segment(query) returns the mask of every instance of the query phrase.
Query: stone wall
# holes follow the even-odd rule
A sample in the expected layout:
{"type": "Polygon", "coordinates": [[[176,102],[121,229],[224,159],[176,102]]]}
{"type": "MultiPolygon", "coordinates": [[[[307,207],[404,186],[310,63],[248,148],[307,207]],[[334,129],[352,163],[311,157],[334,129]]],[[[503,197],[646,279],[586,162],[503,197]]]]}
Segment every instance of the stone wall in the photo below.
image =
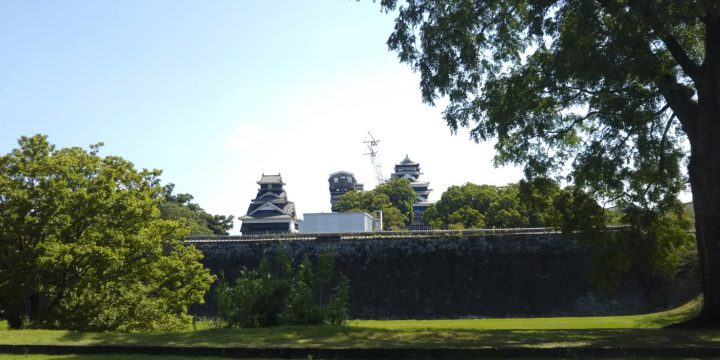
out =
{"type": "MultiPolygon", "coordinates": [[[[325,239],[313,240],[212,242],[195,244],[205,255],[204,263],[216,274],[223,273],[227,279],[234,279],[243,267],[254,268],[265,253],[271,258],[280,245],[298,262],[306,255],[315,258],[328,247],[332,249],[337,268],[349,278],[351,286],[349,312],[351,317],[368,319],[510,317],[625,314],[650,312],[677,306],[699,294],[699,282],[696,267],[688,264],[674,279],[657,278],[635,273],[627,277],[618,292],[608,293],[593,286],[587,278],[590,251],[586,248],[557,234],[533,235],[493,235],[438,238],[394,238],[351,240],[325,239]]],[[[211,315],[215,312],[214,294],[210,291],[207,305],[195,310],[202,315],[211,315]]]]}

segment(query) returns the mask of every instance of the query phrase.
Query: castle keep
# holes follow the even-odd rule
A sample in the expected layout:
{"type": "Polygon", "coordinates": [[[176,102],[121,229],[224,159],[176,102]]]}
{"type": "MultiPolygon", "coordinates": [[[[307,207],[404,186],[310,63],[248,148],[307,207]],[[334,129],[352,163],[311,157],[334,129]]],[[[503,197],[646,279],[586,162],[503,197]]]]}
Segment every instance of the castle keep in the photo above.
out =
{"type": "MultiPolygon", "coordinates": [[[[303,221],[297,219],[295,204],[288,200],[281,175],[267,175],[263,174],[258,182],[259,188],[256,196],[250,203],[246,215],[238,218],[242,223],[240,231],[244,235],[256,235],[286,233],[294,233],[300,230],[304,232],[311,231],[316,233],[337,232],[347,227],[330,226],[331,223],[346,223],[349,218],[358,223],[346,228],[355,231],[381,231],[382,216],[381,211],[373,214],[357,215],[358,219],[322,213],[311,214],[315,222],[301,229],[299,225],[303,221]]],[[[407,228],[418,230],[427,228],[423,221],[423,215],[431,203],[427,200],[430,192],[429,182],[419,180],[421,174],[419,163],[414,162],[406,155],[405,159],[395,165],[394,172],[391,176],[395,178],[402,178],[410,181],[410,185],[415,193],[415,200],[413,204],[413,223],[407,228]]],[[[339,197],[351,191],[363,191],[365,186],[357,181],[353,173],[346,171],[338,171],[329,175],[328,181],[330,195],[331,211],[336,214],[339,197]]],[[[380,177],[380,183],[385,181],[380,177]]]]}
{"type": "Polygon", "coordinates": [[[432,204],[428,201],[428,197],[431,190],[428,182],[418,180],[421,174],[419,163],[411,161],[407,154],[405,159],[395,165],[393,175],[391,177],[409,179],[411,188],[415,191],[416,197],[413,207],[413,222],[410,228],[423,228],[426,226],[423,221],[423,215],[427,209],[432,204]]]}
{"type": "Polygon", "coordinates": [[[246,215],[239,218],[242,222],[241,232],[246,235],[297,232],[298,230],[298,225],[295,207],[294,203],[288,200],[287,195],[284,189],[284,183],[280,174],[274,175],[267,175],[263,174],[261,178],[257,183],[259,187],[256,198],[252,200],[248,208],[246,215]]]}

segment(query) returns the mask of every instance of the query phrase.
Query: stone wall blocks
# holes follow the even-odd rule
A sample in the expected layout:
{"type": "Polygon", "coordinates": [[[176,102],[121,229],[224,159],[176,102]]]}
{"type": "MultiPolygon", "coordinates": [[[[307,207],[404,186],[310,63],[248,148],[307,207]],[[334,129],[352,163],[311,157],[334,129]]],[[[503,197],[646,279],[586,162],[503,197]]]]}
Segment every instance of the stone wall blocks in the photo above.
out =
{"type": "MultiPolygon", "coordinates": [[[[350,316],[357,318],[443,318],[476,316],[503,317],[511,315],[524,316],[555,316],[640,313],[654,311],[678,305],[694,296],[700,290],[696,267],[690,267],[674,279],[639,280],[627,281],[617,294],[608,294],[597,289],[588,281],[589,249],[558,234],[511,235],[422,238],[401,237],[388,239],[245,241],[194,243],[205,256],[203,262],[216,274],[223,272],[229,277],[235,276],[241,267],[256,267],[264,253],[270,257],[282,245],[297,262],[305,255],[316,257],[330,246],[336,259],[336,268],[351,280],[350,316]]],[[[200,310],[207,316],[215,310],[213,291],[209,291],[206,305],[200,310]]],[[[630,279],[645,279],[636,274],[631,274],[630,279]]]]}

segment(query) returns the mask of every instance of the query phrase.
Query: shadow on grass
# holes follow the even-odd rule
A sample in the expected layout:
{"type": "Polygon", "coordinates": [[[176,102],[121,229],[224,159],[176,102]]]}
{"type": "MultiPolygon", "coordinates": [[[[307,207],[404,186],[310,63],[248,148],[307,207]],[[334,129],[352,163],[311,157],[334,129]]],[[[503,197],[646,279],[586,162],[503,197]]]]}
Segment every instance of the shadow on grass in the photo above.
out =
{"type": "Polygon", "coordinates": [[[699,308],[700,299],[696,299],[685,306],[665,312],[643,316],[637,325],[641,327],[658,327],[654,329],[632,328],[628,329],[524,330],[492,330],[448,327],[431,329],[421,328],[392,328],[353,326],[285,326],[251,329],[235,329],[209,328],[192,331],[145,333],[129,333],[37,332],[19,333],[16,341],[5,342],[11,344],[99,345],[242,348],[388,348],[548,348],[661,347],[720,347],[720,330],[694,329],[661,329],[665,325],[691,317],[699,308]]]}
{"type": "Polygon", "coordinates": [[[671,325],[682,323],[694,318],[700,314],[702,307],[703,300],[702,295],[699,295],[682,306],[677,308],[666,311],[662,313],[650,315],[638,321],[638,325],[641,327],[666,328],[673,326],[671,325]]]}
{"type": "Polygon", "coordinates": [[[720,347],[720,330],[613,329],[573,330],[470,330],[466,329],[420,330],[391,330],[355,327],[323,326],[282,326],[257,329],[212,329],[189,332],[128,334],[118,333],[69,333],[60,341],[64,343],[80,343],[91,345],[206,347],[277,348],[498,348],[607,347],[628,347],[632,348],[647,347],[720,347]]]}
{"type": "Polygon", "coordinates": [[[157,360],[161,359],[166,360],[190,360],[194,359],[211,360],[225,360],[228,358],[214,357],[195,357],[177,356],[155,355],[131,354],[132,355],[122,354],[92,354],[70,355],[42,355],[32,354],[22,355],[8,355],[0,354],[0,360],[124,360],[128,359],[139,360],[157,360]]]}

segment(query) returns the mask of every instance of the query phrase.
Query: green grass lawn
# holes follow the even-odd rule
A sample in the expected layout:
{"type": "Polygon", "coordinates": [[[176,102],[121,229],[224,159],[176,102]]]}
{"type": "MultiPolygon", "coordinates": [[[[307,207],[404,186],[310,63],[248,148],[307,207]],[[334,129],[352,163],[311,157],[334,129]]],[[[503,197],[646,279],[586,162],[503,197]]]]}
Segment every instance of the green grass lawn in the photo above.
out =
{"type": "Polygon", "coordinates": [[[151,333],[91,333],[54,330],[0,330],[0,344],[121,345],[243,347],[313,347],[336,348],[396,348],[400,347],[455,348],[553,347],[612,347],[616,346],[635,347],[720,346],[720,330],[674,330],[660,329],[665,325],[686,319],[697,311],[700,301],[696,300],[684,306],[661,313],[627,316],[508,319],[430,320],[398,320],[388,321],[354,320],[347,326],[286,326],[256,329],[224,329],[210,328],[206,322],[194,331],[151,333]]]}
{"type": "Polygon", "coordinates": [[[701,306],[701,300],[699,297],[684,305],[667,311],[649,314],[621,316],[575,317],[525,318],[508,318],[441,320],[353,320],[348,323],[352,326],[378,329],[399,330],[422,329],[513,330],[559,330],[582,329],[655,329],[685,320],[697,314],[701,306]]]}

